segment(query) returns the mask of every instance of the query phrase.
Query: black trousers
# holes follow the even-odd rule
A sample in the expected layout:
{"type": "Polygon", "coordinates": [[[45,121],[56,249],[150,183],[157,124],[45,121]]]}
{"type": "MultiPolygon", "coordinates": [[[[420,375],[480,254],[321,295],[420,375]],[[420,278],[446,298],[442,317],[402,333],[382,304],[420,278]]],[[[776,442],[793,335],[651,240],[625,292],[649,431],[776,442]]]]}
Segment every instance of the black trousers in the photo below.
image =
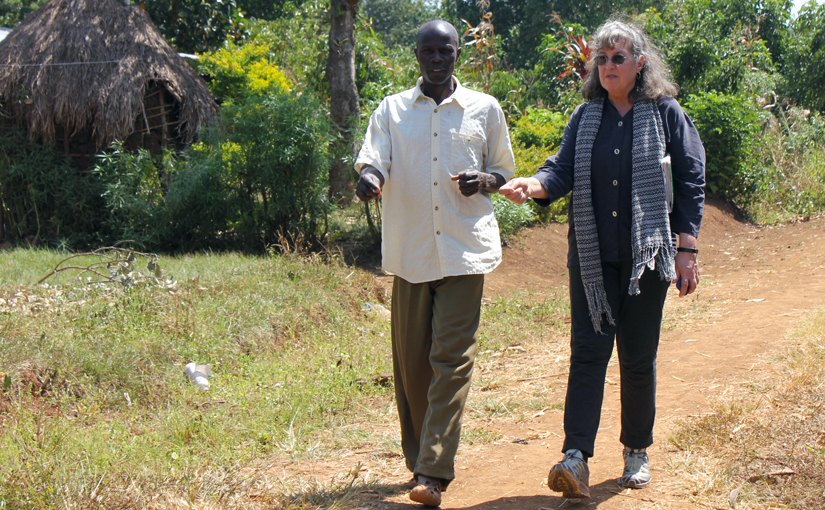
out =
{"type": "Polygon", "coordinates": [[[670,282],[661,280],[658,271],[646,269],[640,280],[640,295],[628,295],[632,261],[602,262],[604,284],[615,325],[611,325],[605,320],[601,325],[603,334],[596,333],[593,327],[579,267],[570,267],[571,329],[571,361],[564,417],[565,442],[562,450],[579,449],[587,457],[593,456],[602,407],[607,366],[612,354],[614,339],[617,347],[621,378],[621,426],[620,443],[631,448],[646,448],[653,443],[653,427],[655,418],[656,362],[661,327],[663,307],[670,282]]]}

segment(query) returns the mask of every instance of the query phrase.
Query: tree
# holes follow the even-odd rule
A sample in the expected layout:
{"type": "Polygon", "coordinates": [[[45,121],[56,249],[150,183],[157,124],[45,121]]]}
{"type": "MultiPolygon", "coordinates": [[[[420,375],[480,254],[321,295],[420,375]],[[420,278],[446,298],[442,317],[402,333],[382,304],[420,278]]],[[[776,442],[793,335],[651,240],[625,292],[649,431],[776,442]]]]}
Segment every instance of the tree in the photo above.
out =
{"type": "Polygon", "coordinates": [[[783,62],[783,70],[788,86],[789,95],[805,107],[825,113],[825,88],[823,84],[825,80],[825,5],[818,5],[812,1],[805,5],[792,25],[793,30],[783,62]]]}
{"type": "MultiPolygon", "coordinates": [[[[648,8],[661,6],[664,0],[594,0],[587,3],[584,9],[579,1],[565,0],[490,0],[489,11],[493,13],[492,22],[496,27],[496,33],[502,37],[503,59],[507,65],[522,68],[532,67],[541,57],[536,50],[541,44],[543,36],[554,31],[552,27],[554,14],[558,14],[565,23],[578,23],[592,30],[614,13],[634,13],[643,11],[648,8]]],[[[464,24],[459,21],[465,19],[475,26],[481,18],[476,4],[477,0],[444,0],[442,3],[443,15],[457,26],[464,24]]]]}
{"type": "Polygon", "coordinates": [[[227,38],[241,39],[245,32],[245,25],[242,11],[237,6],[235,0],[219,0],[215,1],[199,0],[146,0],[144,5],[153,22],[170,44],[179,51],[190,52],[205,52],[213,50],[221,46],[227,38]]]}
{"type": "Polygon", "coordinates": [[[328,46],[327,75],[330,87],[330,116],[333,128],[338,134],[337,141],[333,142],[332,152],[333,158],[329,174],[330,189],[329,194],[331,200],[339,200],[351,182],[349,175],[351,165],[347,155],[353,152],[352,138],[360,113],[355,77],[355,57],[354,24],[358,7],[358,0],[330,0],[330,28],[328,46]]]}
{"type": "Polygon", "coordinates": [[[435,12],[428,2],[421,0],[360,0],[359,7],[359,12],[369,23],[371,27],[380,37],[383,44],[387,47],[402,46],[409,51],[414,47],[417,30],[422,24],[436,18],[435,12]]]}

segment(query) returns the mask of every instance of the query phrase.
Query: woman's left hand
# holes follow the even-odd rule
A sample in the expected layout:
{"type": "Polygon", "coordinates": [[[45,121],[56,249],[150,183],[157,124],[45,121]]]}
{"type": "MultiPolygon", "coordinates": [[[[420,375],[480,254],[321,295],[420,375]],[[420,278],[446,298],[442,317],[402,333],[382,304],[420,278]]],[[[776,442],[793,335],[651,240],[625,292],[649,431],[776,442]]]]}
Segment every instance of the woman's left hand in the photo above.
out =
{"type": "MultiPolygon", "coordinates": [[[[679,297],[683,297],[694,292],[698,285],[699,281],[699,266],[697,253],[681,252],[677,252],[675,259],[675,267],[677,279],[674,283],[681,281],[679,297]]],[[[695,237],[687,234],[679,234],[681,247],[696,248],[697,241],[695,237]]]]}

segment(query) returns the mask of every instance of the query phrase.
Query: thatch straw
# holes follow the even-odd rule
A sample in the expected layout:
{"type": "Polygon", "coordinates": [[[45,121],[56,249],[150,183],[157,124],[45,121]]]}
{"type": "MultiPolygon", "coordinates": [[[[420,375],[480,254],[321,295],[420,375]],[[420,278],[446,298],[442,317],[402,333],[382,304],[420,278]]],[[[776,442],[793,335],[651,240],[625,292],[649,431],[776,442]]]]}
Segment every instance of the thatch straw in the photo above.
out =
{"type": "Polygon", "coordinates": [[[0,43],[0,96],[12,117],[26,126],[31,136],[55,140],[55,126],[63,126],[68,135],[92,125],[97,146],[101,147],[116,139],[124,140],[133,130],[135,120],[140,113],[147,84],[151,79],[162,83],[178,104],[180,138],[183,143],[190,143],[200,125],[208,123],[216,118],[217,106],[203,80],[169,45],[153,25],[147,13],[139,7],[124,5],[123,0],[52,0],[31,14],[0,43]]]}

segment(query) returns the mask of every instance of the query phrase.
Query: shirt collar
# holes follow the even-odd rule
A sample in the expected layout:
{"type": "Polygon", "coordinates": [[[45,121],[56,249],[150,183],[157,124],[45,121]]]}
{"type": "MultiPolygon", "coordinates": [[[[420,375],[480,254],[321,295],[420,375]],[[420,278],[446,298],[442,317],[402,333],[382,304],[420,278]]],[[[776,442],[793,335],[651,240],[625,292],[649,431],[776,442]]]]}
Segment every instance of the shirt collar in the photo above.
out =
{"type": "MultiPolygon", "coordinates": [[[[451,101],[455,101],[457,105],[465,109],[468,105],[469,99],[467,96],[467,89],[461,85],[458,79],[454,75],[452,78],[455,84],[455,89],[452,95],[445,99],[441,104],[451,101]]],[[[419,77],[416,84],[414,92],[413,101],[414,102],[425,96],[421,90],[421,86],[423,82],[423,78],[419,77]]]]}

